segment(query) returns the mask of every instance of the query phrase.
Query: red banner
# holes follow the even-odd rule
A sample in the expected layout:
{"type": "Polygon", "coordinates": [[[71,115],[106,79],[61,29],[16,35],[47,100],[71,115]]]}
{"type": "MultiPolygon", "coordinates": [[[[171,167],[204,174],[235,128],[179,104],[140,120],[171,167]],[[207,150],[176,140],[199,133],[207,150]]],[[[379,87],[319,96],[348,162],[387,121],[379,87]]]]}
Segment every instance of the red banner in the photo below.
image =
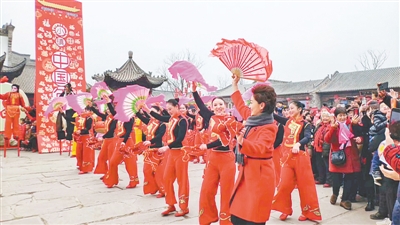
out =
{"type": "MultiPolygon", "coordinates": [[[[75,92],[86,91],[83,38],[82,11],[82,3],[74,0],[36,0],[35,4],[36,28],[36,68],[35,99],[37,118],[37,135],[38,139],[39,153],[56,152],[60,150],[60,146],[57,140],[55,127],[56,113],[50,114],[48,118],[43,116],[51,99],[60,95],[63,91],[66,84],[70,82],[75,92]]],[[[64,142],[63,151],[67,151],[68,146],[64,142]]]]}

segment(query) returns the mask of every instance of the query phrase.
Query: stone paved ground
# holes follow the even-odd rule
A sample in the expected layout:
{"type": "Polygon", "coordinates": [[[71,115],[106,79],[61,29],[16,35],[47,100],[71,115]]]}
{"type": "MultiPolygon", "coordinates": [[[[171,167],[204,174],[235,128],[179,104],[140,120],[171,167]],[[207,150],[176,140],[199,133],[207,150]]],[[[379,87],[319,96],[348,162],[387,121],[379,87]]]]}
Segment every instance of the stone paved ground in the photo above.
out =
{"type": "MultiPolygon", "coordinates": [[[[198,224],[198,202],[204,165],[190,164],[189,168],[190,184],[190,212],[185,218],[177,218],[173,216],[161,217],[160,213],[165,209],[164,199],[158,199],[153,196],[145,196],[142,192],[143,177],[142,172],[142,158],[138,161],[139,175],[142,184],[134,189],[124,189],[128,182],[128,177],[123,165],[120,165],[119,170],[121,181],[117,188],[107,189],[99,179],[100,175],[88,174],[79,176],[75,165],[77,160],[68,157],[65,153],[61,156],[57,153],[49,154],[40,154],[28,152],[22,152],[21,157],[17,157],[16,151],[9,150],[5,159],[1,152],[1,216],[0,220],[2,224],[128,224],[198,224]]],[[[329,200],[331,189],[324,189],[318,185],[318,193],[323,220],[320,224],[376,224],[368,218],[371,213],[364,211],[365,202],[353,204],[353,211],[347,211],[340,207],[330,205],[329,200]]],[[[294,215],[284,222],[279,220],[279,213],[273,212],[268,224],[317,224],[311,221],[301,222],[297,221],[300,211],[298,194],[296,189],[293,193],[293,201],[294,215]]]]}

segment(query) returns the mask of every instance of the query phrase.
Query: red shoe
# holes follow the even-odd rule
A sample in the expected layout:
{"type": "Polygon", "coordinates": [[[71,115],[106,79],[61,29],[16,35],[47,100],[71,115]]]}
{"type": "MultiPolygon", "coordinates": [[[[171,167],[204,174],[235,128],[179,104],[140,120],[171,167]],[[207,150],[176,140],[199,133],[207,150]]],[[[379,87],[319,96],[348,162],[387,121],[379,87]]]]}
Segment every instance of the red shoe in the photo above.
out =
{"type": "Polygon", "coordinates": [[[161,198],[165,197],[165,194],[163,193],[158,193],[160,194],[156,195],[156,198],[161,198]]]}
{"type": "Polygon", "coordinates": [[[332,186],[329,184],[324,184],[323,187],[326,188],[330,188],[332,186]]]}
{"type": "Polygon", "coordinates": [[[300,215],[298,219],[300,221],[306,221],[307,219],[308,218],[303,215],[300,215]]]}
{"type": "Polygon", "coordinates": [[[103,180],[104,176],[103,176],[99,178],[101,179],[99,180],[103,180]]]}
{"type": "Polygon", "coordinates": [[[71,155],[70,158],[76,158],[76,156],[75,155],[71,155]]]}
{"type": "Polygon", "coordinates": [[[166,209],[163,213],[162,211],[162,216],[166,216],[175,211],[176,211],[176,209],[174,205],[170,205],[169,207],[168,205],[167,211],[166,209]]]}
{"type": "Polygon", "coordinates": [[[138,185],[137,184],[136,182],[130,182],[128,186],[126,186],[127,190],[129,188],[134,188],[138,185]]]}
{"type": "Polygon", "coordinates": [[[87,172],[80,171],[79,173],[80,175],[89,173],[87,172]]]}
{"type": "Polygon", "coordinates": [[[282,213],[279,218],[281,221],[285,221],[289,215],[287,214],[282,213]]]}
{"type": "Polygon", "coordinates": [[[319,181],[315,181],[315,184],[323,184],[319,181]]]}
{"type": "Polygon", "coordinates": [[[189,209],[184,209],[186,210],[180,210],[179,212],[175,213],[175,217],[181,217],[189,213],[189,209]]]}
{"type": "Polygon", "coordinates": [[[113,188],[115,186],[113,185],[106,185],[107,188],[113,188]]]}

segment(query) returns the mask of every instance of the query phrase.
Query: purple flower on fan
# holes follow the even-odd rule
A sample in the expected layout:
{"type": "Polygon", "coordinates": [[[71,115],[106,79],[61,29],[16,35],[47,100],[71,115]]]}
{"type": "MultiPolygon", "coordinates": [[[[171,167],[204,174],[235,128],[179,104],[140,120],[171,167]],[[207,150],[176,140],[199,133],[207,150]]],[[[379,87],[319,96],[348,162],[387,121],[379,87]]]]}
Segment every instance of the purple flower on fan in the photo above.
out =
{"type": "Polygon", "coordinates": [[[67,103],[68,103],[66,98],[64,97],[57,97],[53,99],[52,99],[49,104],[47,109],[44,114],[45,117],[47,117],[51,112],[59,110],[60,108],[64,110],[66,109],[66,107],[67,103]]]}
{"type": "Polygon", "coordinates": [[[115,119],[116,119],[122,122],[126,122],[133,118],[138,111],[141,106],[145,104],[149,94],[149,89],[138,85],[131,85],[120,89],[114,92],[115,100],[118,103],[115,109],[116,111],[115,119]]]}
{"type": "Polygon", "coordinates": [[[112,94],[112,93],[109,88],[106,84],[105,82],[99,82],[95,84],[94,84],[91,89],[91,94],[94,99],[101,99],[103,95],[107,95],[108,96],[112,94]]]}
{"type": "Polygon", "coordinates": [[[70,95],[66,96],[67,102],[68,100],[68,105],[75,111],[79,114],[81,114],[87,106],[89,101],[92,101],[93,98],[91,94],[86,92],[84,92],[74,95],[70,95]]]}

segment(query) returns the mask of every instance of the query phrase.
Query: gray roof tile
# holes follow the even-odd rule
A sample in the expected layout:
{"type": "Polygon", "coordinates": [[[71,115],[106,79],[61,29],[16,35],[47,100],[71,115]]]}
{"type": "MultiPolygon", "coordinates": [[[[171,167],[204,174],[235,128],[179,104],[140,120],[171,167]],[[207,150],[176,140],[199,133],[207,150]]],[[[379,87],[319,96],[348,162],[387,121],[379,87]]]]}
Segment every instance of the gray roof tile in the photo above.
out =
{"type": "Polygon", "coordinates": [[[389,88],[400,88],[400,67],[394,67],[392,68],[388,68],[372,70],[361,71],[342,73],[336,72],[326,84],[319,87],[317,92],[320,93],[334,92],[345,91],[369,90],[377,88],[377,83],[389,82],[389,88]]]}
{"type": "Polygon", "coordinates": [[[14,84],[18,84],[20,87],[20,89],[27,93],[33,94],[35,91],[35,80],[36,72],[35,65],[25,65],[25,67],[20,76],[16,77],[12,82],[14,84]]]}

